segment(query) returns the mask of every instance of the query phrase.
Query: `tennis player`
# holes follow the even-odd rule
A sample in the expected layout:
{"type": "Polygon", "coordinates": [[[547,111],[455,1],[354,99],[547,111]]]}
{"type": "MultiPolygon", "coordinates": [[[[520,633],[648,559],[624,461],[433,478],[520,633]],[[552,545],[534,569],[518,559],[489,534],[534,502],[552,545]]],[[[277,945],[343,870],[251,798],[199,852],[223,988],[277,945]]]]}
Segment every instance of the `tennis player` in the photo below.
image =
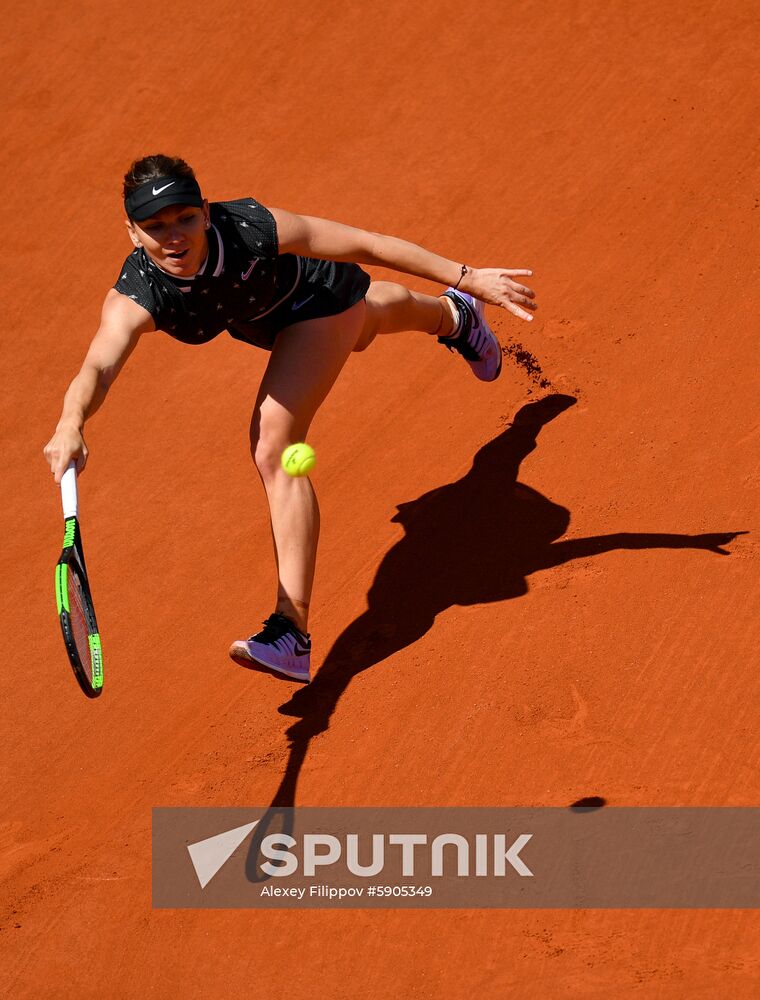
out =
{"type": "Polygon", "coordinates": [[[211,203],[204,198],[192,168],[180,158],[155,155],[136,160],[125,175],[123,191],[127,233],[134,247],[105,298],[100,324],[81,367],[65,394],[61,418],[44,452],[57,484],[71,459],[82,472],[89,454],[83,436],[85,420],[95,412],[142,335],[158,329],[187,344],[205,344],[226,330],[232,337],[271,352],[253,411],[250,434],[252,455],[269,503],[278,577],[275,609],[258,634],[234,643],[229,652],[235,660],[282,677],[309,682],[311,642],[307,629],[319,530],[319,509],[309,478],[291,478],[281,468],[280,457],[287,444],[305,440],[312,420],[352,351],[364,351],[378,334],[420,330],[463,357],[478,380],[496,380],[501,370],[501,348],[484,317],[484,302],[502,307],[527,321],[536,307],[533,290],[516,280],[533,273],[528,269],[477,268],[439,256],[404,240],[262,205],[251,198],[211,203]],[[359,264],[378,265],[451,286],[439,297],[415,292],[398,283],[372,280],[359,264]]]}

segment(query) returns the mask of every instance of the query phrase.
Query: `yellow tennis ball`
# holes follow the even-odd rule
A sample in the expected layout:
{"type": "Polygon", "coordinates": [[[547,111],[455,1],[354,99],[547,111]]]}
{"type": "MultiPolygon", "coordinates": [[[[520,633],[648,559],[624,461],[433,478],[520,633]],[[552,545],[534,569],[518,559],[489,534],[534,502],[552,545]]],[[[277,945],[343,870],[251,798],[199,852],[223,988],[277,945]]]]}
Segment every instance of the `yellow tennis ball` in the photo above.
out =
{"type": "Polygon", "coordinates": [[[281,463],[284,471],[291,476],[296,477],[307,476],[314,468],[316,461],[316,455],[314,449],[308,444],[303,442],[290,445],[282,452],[281,463]]]}

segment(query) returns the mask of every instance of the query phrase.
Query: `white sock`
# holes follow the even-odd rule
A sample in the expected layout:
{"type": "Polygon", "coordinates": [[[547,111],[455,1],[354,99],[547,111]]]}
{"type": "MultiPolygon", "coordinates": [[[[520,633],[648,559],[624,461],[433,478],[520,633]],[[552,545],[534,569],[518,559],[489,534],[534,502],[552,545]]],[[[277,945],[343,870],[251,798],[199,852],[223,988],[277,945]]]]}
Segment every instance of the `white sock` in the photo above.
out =
{"type": "Polygon", "coordinates": [[[452,313],[455,325],[452,331],[444,339],[454,338],[461,332],[462,326],[462,317],[460,312],[455,303],[448,296],[440,296],[443,303],[448,305],[452,313]]]}

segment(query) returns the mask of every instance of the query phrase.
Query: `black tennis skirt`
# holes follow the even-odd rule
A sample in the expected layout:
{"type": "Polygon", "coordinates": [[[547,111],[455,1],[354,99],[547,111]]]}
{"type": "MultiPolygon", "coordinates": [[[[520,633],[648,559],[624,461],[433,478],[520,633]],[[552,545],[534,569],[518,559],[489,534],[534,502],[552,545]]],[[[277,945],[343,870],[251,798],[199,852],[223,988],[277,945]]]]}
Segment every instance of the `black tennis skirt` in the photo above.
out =
{"type": "Polygon", "coordinates": [[[228,325],[228,333],[234,338],[269,350],[273,347],[277,334],[284,328],[306,320],[328,317],[342,313],[364,298],[371,282],[370,276],[357,264],[329,261],[298,256],[299,267],[295,282],[290,292],[267,313],[249,321],[236,321],[228,325]]]}

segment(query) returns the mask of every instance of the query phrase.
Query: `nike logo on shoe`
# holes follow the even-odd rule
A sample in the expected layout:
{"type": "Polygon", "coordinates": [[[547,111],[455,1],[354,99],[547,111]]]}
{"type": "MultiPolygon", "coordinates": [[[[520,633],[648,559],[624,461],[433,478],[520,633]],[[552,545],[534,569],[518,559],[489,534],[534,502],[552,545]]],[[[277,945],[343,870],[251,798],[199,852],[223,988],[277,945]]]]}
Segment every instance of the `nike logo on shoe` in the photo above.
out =
{"type": "Polygon", "coordinates": [[[299,647],[298,643],[294,641],[293,651],[292,649],[293,655],[299,656],[308,655],[310,652],[310,648],[303,648],[299,647]]]}
{"type": "Polygon", "coordinates": [[[306,304],[312,299],[314,298],[314,293],[305,299],[300,302],[294,302],[292,306],[292,311],[295,311],[301,308],[306,304]]]}
{"type": "Polygon", "coordinates": [[[244,282],[249,278],[252,272],[259,261],[257,260],[252,261],[248,270],[244,273],[241,272],[241,278],[244,282]]]}
{"type": "Polygon", "coordinates": [[[151,189],[154,196],[158,195],[174,184],[176,182],[171,182],[157,189],[155,186],[151,189]]]}

